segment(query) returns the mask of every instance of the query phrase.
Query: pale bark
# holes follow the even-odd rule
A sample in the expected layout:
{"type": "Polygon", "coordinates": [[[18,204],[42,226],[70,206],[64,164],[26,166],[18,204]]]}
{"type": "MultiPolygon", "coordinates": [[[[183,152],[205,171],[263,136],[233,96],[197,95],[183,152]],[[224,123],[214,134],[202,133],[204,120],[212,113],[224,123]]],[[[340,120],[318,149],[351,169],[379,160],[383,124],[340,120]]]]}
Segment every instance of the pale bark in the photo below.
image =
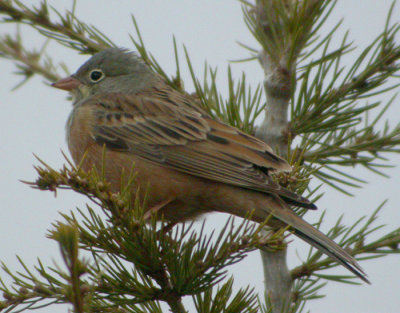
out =
{"type": "MultiPolygon", "coordinates": [[[[287,151],[288,109],[292,86],[291,85],[291,69],[286,68],[283,55],[279,62],[276,58],[272,58],[264,49],[259,53],[259,60],[263,68],[265,74],[264,85],[267,106],[266,107],[264,120],[261,125],[256,131],[256,136],[267,143],[282,156],[287,157],[287,151]]],[[[272,251],[260,250],[264,272],[264,278],[265,292],[269,299],[269,302],[272,307],[272,313],[278,313],[287,312],[290,307],[291,300],[292,280],[291,275],[286,262],[286,248],[278,251],[272,251]]],[[[257,18],[265,31],[268,32],[268,22],[262,7],[261,1],[258,0],[256,10],[257,18]]]]}
{"type": "MultiPolygon", "coordinates": [[[[284,91],[288,88],[287,82],[279,76],[279,68],[272,65],[266,53],[260,55],[260,60],[265,72],[265,79],[264,84],[267,100],[267,106],[265,110],[265,117],[263,122],[260,127],[256,130],[256,136],[266,142],[272,147],[280,152],[282,156],[287,156],[287,136],[285,136],[288,124],[288,119],[287,115],[289,100],[288,94],[284,91]]],[[[264,278],[265,292],[269,298],[273,313],[278,313],[285,312],[290,304],[291,291],[292,287],[292,278],[286,262],[286,248],[276,251],[268,251],[260,250],[264,272],[264,278]]]]}

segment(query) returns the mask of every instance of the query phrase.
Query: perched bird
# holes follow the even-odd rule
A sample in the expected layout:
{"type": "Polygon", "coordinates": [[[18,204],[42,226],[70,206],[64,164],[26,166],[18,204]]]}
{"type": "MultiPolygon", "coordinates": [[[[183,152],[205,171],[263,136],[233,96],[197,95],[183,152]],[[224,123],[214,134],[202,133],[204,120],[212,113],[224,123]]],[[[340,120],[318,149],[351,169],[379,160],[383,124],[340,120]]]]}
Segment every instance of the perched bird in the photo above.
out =
{"type": "MultiPolygon", "coordinates": [[[[148,210],[158,211],[168,221],[181,222],[211,211],[224,212],[243,217],[253,211],[252,220],[263,223],[270,215],[274,216],[268,223],[273,227],[284,227],[289,225],[295,234],[335,260],[366,282],[366,275],[353,257],[334,242],[294,213],[288,205],[313,209],[317,208],[310,201],[280,186],[271,179],[270,173],[291,170],[291,166],[283,159],[275,154],[267,144],[233,127],[211,118],[192,98],[173,89],[158,75],[153,72],[136,54],[120,48],[110,48],[96,54],[80,67],[76,73],[53,84],[54,87],[70,91],[74,96],[74,107],[67,123],[67,141],[74,163],[79,164],[86,153],[82,168],[87,171],[93,167],[100,169],[103,165],[103,150],[105,154],[105,175],[115,192],[119,191],[121,186],[121,174],[130,172],[133,165],[136,175],[131,194],[136,194],[139,187],[147,191],[146,202],[148,210]]],[[[143,192],[137,195],[143,197],[143,192]]]]}

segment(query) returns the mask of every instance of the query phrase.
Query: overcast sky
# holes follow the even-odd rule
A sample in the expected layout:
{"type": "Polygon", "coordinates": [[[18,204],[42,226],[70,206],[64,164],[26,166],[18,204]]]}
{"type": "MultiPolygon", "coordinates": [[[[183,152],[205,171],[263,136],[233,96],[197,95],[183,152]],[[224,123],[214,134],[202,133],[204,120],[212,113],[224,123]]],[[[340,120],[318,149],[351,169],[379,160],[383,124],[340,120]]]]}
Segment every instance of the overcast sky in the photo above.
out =
{"type": "MultiPolygon", "coordinates": [[[[0,219],[2,223],[0,241],[1,252],[0,257],[13,271],[19,269],[16,258],[17,254],[29,265],[35,264],[38,256],[46,264],[51,264],[52,260],[60,260],[57,244],[45,238],[46,231],[59,216],[59,212],[66,212],[78,206],[84,208],[85,199],[71,192],[59,192],[56,198],[49,192],[36,191],[23,184],[19,180],[33,180],[36,176],[32,164],[38,164],[33,155],[37,155],[55,168],[62,167],[63,159],[60,150],[67,151],[65,140],[65,125],[71,106],[63,92],[46,86],[40,77],[33,79],[15,92],[10,91],[21,79],[12,73],[16,68],[8,61],[0,59],[0,109],[0,175],[0,219]]],[[[169,74],[173,75],[175,68],[172,45],[172,35],[176,37],[178,45],[186,44],[196,72],[201,73],[205,59],[211,66],[219,66],[220,85],[223,86],[227,61],[248,57],[247,51],[237,45],[237,40],[258,49],[257,44],[251,37],[243,21],[239,2],[231,0],[173,1],[158,0],[142,1],[132,1],[80,0],[77,7],[78,18],[95,25],[120,46],[132,48],[128,33],[134,34],[130,14],[135,14],[147,47],[169,74]]],[[[400,312],[400,257],[392,256],[383,259],[361,262],[373,285],[352,286],[330,283],[323,290],[327,297],[320,300],[308,301],[307,308],[314,312],[400,312]]],[[[361,170],[356,173],[369,182],[363,190],[353,190],[355,197],[350,198],[326,187],[324,198],[318,202],[319,209],[327,209],[327,218],[322,230],[329,229],[340,214],[345,213],[344,221],[349,224],[366,214],[371,213],[384,199],[389,199],[378,221],[387,225],[387,229],[398,228],[400,221],[399,205],[400,199],[400,167],[386,171],[392,178],[386,179],[361,170]]],[[[340,34],[350,28],[349,39],[364,48],[383,28],[391,0],[339,0],[336,9],[322,31],[327,32],[339,19],[344,18],[340,34]]],[[[230,272],[235,276],[235,288],[250,285],[255,286],[258,293],[263,291],[262,271],[259,253],[254,251],[241,263],[230,268],[230,272]]],[[[63,61],[72,72],[88,58],[51,43],[48,50],[56,62],[63,61]]],[[[237,78],[244,70],[250,83],[257,84],[263,80],[263,74],[257,62],[231,65],[237,78]]],[[[292,268],[300,263],[299,257],[308,251],[308,246],[296,240],[289,250],[289,264],[292,268]]],[[[32,31],[23,31],[23,38],[28,46],[39,48],[43,40],[32,31]]],[[[220,228],[226,218],[221,214],[214,214],[212,220],[208,214],[207,228],[220,228]]],[[[392,126],[398,122],[400,114],[399,99],[387,114],[392,126]]],[[[72,1],[47,0],[49,4],[61,10],[70,9],[72,1]]],[[[0,34],[14,32],[15,28],[10,25],[0,25],[0,34]]],[[[193,89],[186,69],[183,78],[188,92],[193,89]]],[[[305,217],[309,221],[314,221],[319,217],[319,213],[312,212],[305,217]]],[[[400,21],[400,6],[398,3],[393,16],[395,20],[400,21]]],[[[66,307],[54,307],[46,312],[66,312],[66,307]]],[[[400,158],[388,155],[393,164],[399,164],[400,158]]],[[[338,36],[331,46],[340,45],[342,36],[338,36]]],[[[344,268],[338,268],[335,273],[348,274],[344,268]]],[[[37,1],[25,1],[25,3],[40,3],[37,1]]],[[[353,59],[349,57],[347,61],[351,64],[353,59]]]]}

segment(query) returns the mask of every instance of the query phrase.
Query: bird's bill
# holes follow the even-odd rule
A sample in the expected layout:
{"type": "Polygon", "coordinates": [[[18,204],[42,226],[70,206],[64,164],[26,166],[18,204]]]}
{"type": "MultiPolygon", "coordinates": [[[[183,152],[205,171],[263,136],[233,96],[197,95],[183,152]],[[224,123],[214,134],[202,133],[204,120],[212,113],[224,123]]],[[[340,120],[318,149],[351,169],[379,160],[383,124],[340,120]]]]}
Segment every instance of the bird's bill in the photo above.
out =
{"type": "Polygon", "coordinates": [[[71,91],[78,88],[82,83],[77,79],[72,76],[68,76],[70,77],[63,78],[52,84],[53,87],[64,90],[71,91]]]}

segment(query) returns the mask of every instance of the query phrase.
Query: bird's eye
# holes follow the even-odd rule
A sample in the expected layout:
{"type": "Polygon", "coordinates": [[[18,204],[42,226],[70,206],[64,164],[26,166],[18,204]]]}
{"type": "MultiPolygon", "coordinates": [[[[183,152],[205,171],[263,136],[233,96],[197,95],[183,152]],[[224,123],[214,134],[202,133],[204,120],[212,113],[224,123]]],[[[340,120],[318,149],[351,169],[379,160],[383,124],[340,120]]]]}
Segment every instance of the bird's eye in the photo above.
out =
{"type": "Polygon", "coordinates": [[[91,71],[89,75],[89,76],[92,81],[93,82],[97,82],[101,80],[104,76],[104,74],[101,70],[97,69],[92,71],[91,71]]]}

